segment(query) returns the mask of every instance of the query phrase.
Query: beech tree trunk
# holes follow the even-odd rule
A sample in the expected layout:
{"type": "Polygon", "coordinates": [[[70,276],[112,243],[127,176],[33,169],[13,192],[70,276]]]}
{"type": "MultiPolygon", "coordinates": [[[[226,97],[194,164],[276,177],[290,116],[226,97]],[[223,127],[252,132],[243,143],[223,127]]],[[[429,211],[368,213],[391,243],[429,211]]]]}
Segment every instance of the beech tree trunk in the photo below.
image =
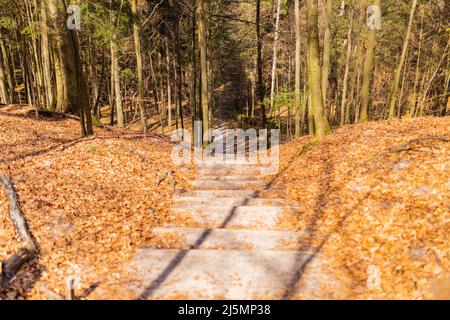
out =
{"type": "Polygon", "coordinates": [[[329,77],[331,66],[331,30],[330,25],[331,27],[332,13],[332,0],[326,0],[325,6],[324,27],[323,52],[322,78],[322,90],[323,102],[325,110],[327,110],[327,93],[328,89],[329,77]]]}
{"type": "Polygon", "coordinates": [[[262,117],[263,125],[265,128],[267,119],[265,106],[262,103],[265,97],[265,93],[263,75],[263,60],[262,53],[263,41],[261,31],[261,0],[256,0],[256,23],[257,57],[257,91],[258,103],[260,107],[262,112],[262,117]]]}
{"type": "Polygon", "coordinates": [[[198,26],[198,38],[200,53],[201,92],[202,115],[203,133],[203,137],[204,143],[209,142],[209,137],[207,133],[209,128],[209,115],[208,92],[207,57],[206,30],[204,0],[198,0],[197,6],[198,26]]]}
{"type": "MultiPolygon", "coordinates": [[[[360,96],[361,96],[360,122],[366,122],[368,119],[368,109],[370,97],[370,84],[372,75],[372,71],[374,56],[374,51],[376,44],[376,29],[369,30],[369,35],[367,45],[366,54],[363,72],[363,79],[360,96]]],[[[374,0],[374,5],[380,6],[381,0],[374,0]]]]}
{"type": "Polygon", "coordinates": [[[343,126],[346,121],[347,117],[346,113],[347,97],[348,83],[349,69],[351,53],[352,43],[352,32],[354,12],[354,9],[352,8],[350,17],[350,21],[349,28],[347,34],[347,44],[346,61],[343,82],[343,88],[341,104],[340,117],[340,126],[343,126]]]}
{"type": "Polygon", "coordinates": [[[4,64],[3,54],[1,50],[0,51],[0,103],[9,104],[10,102],[8,91],[6,75],[6,67],[4,64]]]}
{"type": "Polygon", "coordinates": [[[315,132],[318,139],[323,138],[328,132],[328,125],[325,117],[322,92],[321,72],[319,43],[318,20],[318,0],[307,0],[307,5],[308,49],[309,84],[311,107],[314,116],[315,132]]]}
{"type": "Polygon", "coordinates": [[[81,133],[83,136],[93,134],[92,119],[87,87],[85,77],[81,63],[78,40],[76,32],[67,28],[65,19],[66,15],[66,7],[64,3],[56,0],[46,0],[47,7],[52,30],[54,31],[54,37],[59,58],[59,66],[61,69],[62,84],[64,88],[63,102],[68,104],[62,106],[65,112],[71,111],[78,112],[80,116],[81,133]]]}
{"type": "Polygon", "coordinates": [[[137,0],[130,0],[131,7],[133,16],[133,29],[134,43],[136,59],[137,66],[138,94],[138,105],[140,113],[141,129],[145,133],[147,130],[146,117],[144,99],[143,69],[143,62],[141,50],[139,16],[137,0]]]}
{"type": "Polygon", "coordinates": [[[49,50],[50,46],[48,37],[47,16],[47,12],[43,1],[41,4],[41,14],[42,18],[41,27],[41,50],[43,70],[43,76],[45,91],[47,105],[47,109],[54,110],[54,97],[52,83],[52,74],[50,52],[49,50]]]}
{"type": "Polygon", "coordinates": [[[277,68],[277,62],[278,46],[279,32],[280,18],[281,4],[281,0],[278,0],[277,6],[276,21],[275,28],[275,32],[273,48],[273,56],[271,77],[271,85],[270,106],[273,113],[274,105],[275,87],[277,68]]]}
{"type": "Polygon", "coordinates": [[[417,4],[417,0],[413,0],[412,2],[408,25],[406,33],[404,40],[403,47],[399,63],[395,73],[395,77],[393,82],[389,106],[389,120],[395,116],[395,108],[401,75],[405,61],[406,55],[408,49],[409,41],[411,34],[412,25],[413,25],[414,16],[417,4]]]}
{"type": "Polygon", "coordinates": [[[301,72],[301,39],[300,16],[300,0],[295,0],[294,7],[295,5],[295,37],[296,41],[295,62],[295,95],[294,99],[295,117],[295,137],[299,137],[301,134],[301,72]]]}

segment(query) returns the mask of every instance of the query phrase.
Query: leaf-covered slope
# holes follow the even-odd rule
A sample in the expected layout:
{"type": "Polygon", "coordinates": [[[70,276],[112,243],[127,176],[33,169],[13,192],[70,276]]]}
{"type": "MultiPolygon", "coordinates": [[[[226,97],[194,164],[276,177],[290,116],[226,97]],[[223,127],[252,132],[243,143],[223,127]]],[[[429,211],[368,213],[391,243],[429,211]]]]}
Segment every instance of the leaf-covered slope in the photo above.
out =
{"type": "MultiPolygon", "coordinates": [[[[0,112],[0,171],[11,177],[17,190],[22,209],[25,214],[31,230],[41,247],[39,260],[26,267],[19,273],[10,290],[0,290],[0,297],[12,299],[17,298],[35,298],[40,299],[64,292],[64,277],[75,275],[78,294],[97,282],[99,286],[88,298],[134,298],[121,290],[125,281],[132,281],[132,275],[126,274],[124,266],[132,258],[136,248],[145,244],[151,235],[151,229],[161,223],[167,217],[171,194],[177,189],[185,187],[186,174],[178,172],[171,162],[171,144],[165,137],[150,134],[145,137],[139,134],[117,130],[96,129],[97,136],[79,139],[79,124],[75,120],[59,118],[35,120],[34,116],[28,117],[22,111],[3,108],[0,112]],[[175,170],[176,188],[169,178],[158,183],[171,170],[175,170]]],[[[6,259],[17,249],[18,243],[11,223],[8,219],[7,200],[0,187],[0,260],[6,259]]]]}
{"type": "MultiPolygon", "coordinates": [[[[321,250],[318,256],[325,258],[324,274],[332,280],[316,296],[335,298],[377,298],[410,299],[450,296],[448,278],[450,271],[450,188],[450,141],[450,118],[422,118],[370,123],[342,128],[319,143],[312,143],[309,137],[299,139],[282,146],[281,153],[283,170],[273,181],[274,190],[270,194],[287,195],[302,206],[295,221],[289,221],[301,229],[310,228],[312,236],[303,249],[319,246],[321,250]],[[378,269],[382,287],[368,289],[367,281],[378,269]],[[440,137],[437,139],[422,139],[425,137],[440,137]]],[[[313,271],[307,265],[298,282],[301,289],[307,281],[309,272],[313,271]]],[[[295,298],[311,297],[300,290],[295,298]]]]}

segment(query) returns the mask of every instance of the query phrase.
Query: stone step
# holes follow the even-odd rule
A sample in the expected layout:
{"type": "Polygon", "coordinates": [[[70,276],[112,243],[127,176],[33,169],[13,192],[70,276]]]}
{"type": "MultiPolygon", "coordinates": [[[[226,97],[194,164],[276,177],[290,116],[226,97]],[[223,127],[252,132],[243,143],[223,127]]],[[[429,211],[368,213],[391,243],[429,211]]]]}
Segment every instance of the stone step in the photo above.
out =
{"type": "Polygon", "coordinates": [[[248,189],[260,189],[264,187],[266,183],[261,180],[250,180],[244,181],[236,180],[232,181],[202,180],[195,180],[191,181],[191,185],[198,188],[207,189],[237,190],[248,189]]]}
{"type": "Polygon", "coordinates": [[[202,181],[206,180],[207,181],[213,180],[214,181],[250,181],[255,180],[255,177],[248,175],[219,175],[221,174],[214,175],[210,174],[212,175],[199,175],[196,180],[202,181]]]}
{"type": "MultiPolygon", "coordinates": [[[[140,299],[216,299],[235,300],[266,299],[281,299],[290,291],[292,285],[297,281],[296,275],[302,268],[307,260],[310,264],[315,260],[313,254],[307,252],[262,251],[210,250],[204,250],[148,249],[144,248],[137,251],[135,263],[135,271],[136,277],[141,279],[142,285],[128,285],[138,294],[140,299]]],[[[319,288],[321,283],[309,279],[309,285],[319,288]]]]}
{"type": "Polygon", "coordinates": [[[285,209],[278,207],[259,207],[243,206],[241,207],[236,207],[231,210],[212,210],[209,208],[195,210],[185,209],[172,209],[172,211],[188,221],[192,221],[198,226],[213,228],[247,228],[249,229],[284,230],[284,227],[280,227],[279,224],[285,216],[285,209]]]}
{"type": "Polygon", "coordinates": [[[196,197],[213,199],[214,198],[239,198],[239,199],[243,197],[255,197],[257,194],[257,192],[252,190],[195,190],[191,191],[188,191],[181,194],[178,196],[196,197]]]}
{"type": "MultiPolygon", "coordinates": [[[[234,206],[238,205],[243,206],[288,206],[288,202],[284,199],[276,198],[255,198],[247,197],[233,198],[229,198],[221,197],[223,198],[200,197],[179,196],[175,196],[173,199],[176,205],[182,204],[186,205],[199,206],[209,205],[214,206],[234,206]]],[[[289,207],[297,209],[300,206],[289,206],[289,207]]]]}
{"type": "Polygon", "coordinates": [[[219,175],[223,176],[228,175],[237,175],[250,176],[254,178],[258,178],[262,176],[263,176],[263,172],[258,168],[252,169],[254,168],[240,168],[218,169],[208,168],[204,169],[198,168],[197,171],[198,176],[215,176],[219,175]]]}
{"type": "Polygon", "coordinates": [[[240,203],[234,204],[218,204],[206,203],[202,204],[196,203],[182,203],[174,204],[170,207],[172,212],[190,212],[188,211],[197,212],[216,212],[227,213],[231,212],[237,208],[258,208],[258,211],[264,211],[264,208],[279,208],[285,212],[295,212],[301,207],[293,205],[278,205],[274,204],[258,205],[252,205],[250,201],[245,203],[245,201],[240,203]]]}
{"type": "Polygon", "coordinates": [[[181,227],[162,227],[151,230],[157,239],[176,239],[175,244],[171,244],[171,249],[189,249],[193,248],[198,249],[219,250],[217,249],[240,250],[272,250],[295,251],[300,249],[303,240],[307,237],[308,233],[304,232],[276,231],[245,230],[227,229],[179,228],[181,227]]]}

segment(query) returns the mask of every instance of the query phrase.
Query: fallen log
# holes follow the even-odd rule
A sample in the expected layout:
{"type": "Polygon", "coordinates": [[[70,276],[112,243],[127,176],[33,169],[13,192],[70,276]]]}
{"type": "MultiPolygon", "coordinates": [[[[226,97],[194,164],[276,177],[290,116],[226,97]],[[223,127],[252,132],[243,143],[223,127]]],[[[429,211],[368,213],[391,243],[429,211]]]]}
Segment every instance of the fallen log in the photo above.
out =
{"type": "Polygon", "coordinates": [[[16,253],[5,261],[2,262],[2,285],[8,285],[11,280],[20,269],[26,262],[30,261],[36,257],[38,253],[38,248],[29,230],[25,219],[18,202],[17,193],[10,179],[9,179],[4,175],[0,173],[0,183],[4,186],[6,194],[9,200],[9,218],[13,223],[23,245],[16,253]]]}

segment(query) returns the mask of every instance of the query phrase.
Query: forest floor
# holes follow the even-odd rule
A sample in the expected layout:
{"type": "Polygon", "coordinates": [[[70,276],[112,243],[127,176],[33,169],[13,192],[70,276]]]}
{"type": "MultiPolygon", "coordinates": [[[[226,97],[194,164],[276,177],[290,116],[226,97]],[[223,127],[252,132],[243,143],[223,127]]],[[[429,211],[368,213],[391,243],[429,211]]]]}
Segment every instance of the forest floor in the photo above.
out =
{"type": "MultiPolygon", "coordinates": [[[[326,258],[327,263],[322,271],[333,279],[316,296],[334,299],[407,299],[450,298],[450,243],[447,238],[450,233],[450,140],[450,118],[424,118],[374,122],[341,128],[316,145],[310,137],[299,138],[281,147],[282,169],[272,182],[271,196],[285,196],[301,205],[301,209],[291,223],[299,230],[307,229],[313,234],[301,249],[320,248],[320,255],[326,258]],[[380,279],[379,286],[367,283],[369,278],[376,282],[376,276],[380,279]]],[[[314,271],[306,266],[299,281],[300,290],[303,279],[308,279],[308,274],[314,271]]],[[[301,298],[299,294],[293,298],[301,298]]]]}
{"type": "MultiPolygon", "coordinates": [[[[345,299],[414,299],[450,297],[450,162],[450,143],[440,139],[424,139],[428,137],[450,138],[449,117],[394,120],[354,125],[339,129],[318,144],[309,136],[281,145],[281,172],[273,178],[267,196],[288,198],[301,206],[294,219],[284,222],[298,230],[309,230],[311,235],[304,244],[303,249],[320,248],[319,254],[327,257],[324,272],[334,280],[317,292],[317,297],[345,299]],[[367,281],[373,272],[379,274],[380,287],[368,289],[367,281]]],[[[19,195],[19,199],[31,231],[40,245],[40,258],[21,270],[8,289],[0,287],[0,299],[37,299],[58,298],[64,294],[64,281],[67,276],[76,276],[76,295],[89,299],[130,299],[135,297],[122,289],[137,279],[125,267],[133,258],[137,249],[152,241],[152,229],[171,220],[170,207],[172,194],[190,188],[188,182],[194,175],[192,168],[177,168],[171,163],[171,141],[160,134],[143,134],[116,129],[96,129],[96,137],[80,138],[78,121],[65,118],[36,118],[27,115],[22,107],[2,107],[0,111],[0,171],[11,177],[19,195]]],[[[20,245],[8,215],[8,201],[0,187],[0,261],[8,258],[20,245]]],[[[300,287],[310,271],[307,264],[299,282],[300,287]]],[[[305,298],[299,293],[294,298],[305,298]]]]}
{"type": "MultiPolygon", "coordinates": [[[[64,293],[64,281],[67,276],[81,277],[81,281],[76,283],[77,295],[86,295],[98,284],[92,296],[104,298],[133,298],[120,291],[127,281],[133,281],[133,277],[122,267],[133,257],[135,250],[146,243],[151,236],[151,230],[168,217],[172,193],[187,187],[186,182],[190,176],[190,170],[183,171],[173,165],[171,159],[171,142],[166,137],[151,133],[144,136],[139,133],[117,129],[105,129],[95,128],[96,136],[88,138],[80,138],[78,121],[66,118],[35,119],[34,115],[27,116],[23,107],[2,107],[0,111],[0,171],[11,177],[19,195],[19,200],[30,229],[40,246],[39,260],[21,270],[9,289],[0,289],[0,298],[15,299],[20,298],[37,299],[56,298],[64,293]]],[[[2,187],[0,189],[0,260],[5,260],[18,248],[19,243],[8,215],[8,203],[2,187]]]]}

